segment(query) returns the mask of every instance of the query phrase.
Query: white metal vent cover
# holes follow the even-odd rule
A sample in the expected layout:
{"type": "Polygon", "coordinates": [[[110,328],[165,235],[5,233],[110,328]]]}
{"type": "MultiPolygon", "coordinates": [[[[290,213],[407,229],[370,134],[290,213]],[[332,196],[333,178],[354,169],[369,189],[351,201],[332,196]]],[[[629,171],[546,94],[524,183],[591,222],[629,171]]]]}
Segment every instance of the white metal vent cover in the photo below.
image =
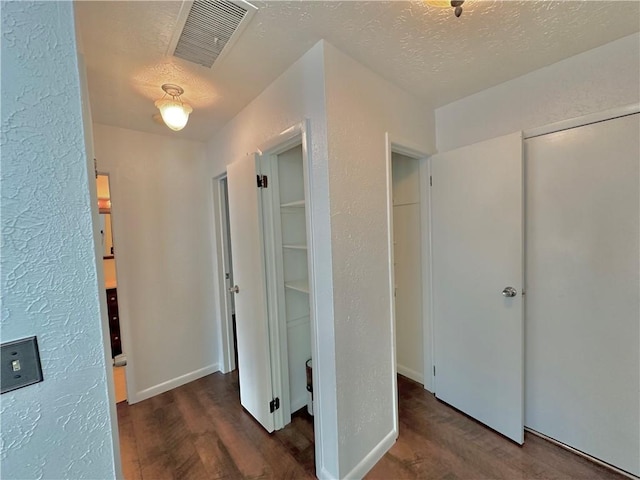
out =
{"type": "Polygon", "coordinates": [[[228,52],[255,13],[257,8],[249,3],[242,0],[193,0],[183,2],[172,40],[169,45],[168,54],[209,68],[228,52]]]}

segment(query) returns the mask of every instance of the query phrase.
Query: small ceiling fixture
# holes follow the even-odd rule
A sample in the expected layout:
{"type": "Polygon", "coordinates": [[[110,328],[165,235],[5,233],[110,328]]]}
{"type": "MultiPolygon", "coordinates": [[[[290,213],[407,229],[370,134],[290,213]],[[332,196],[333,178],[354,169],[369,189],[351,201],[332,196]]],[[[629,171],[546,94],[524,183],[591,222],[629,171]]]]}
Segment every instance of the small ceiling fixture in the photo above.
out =
{"type": "Polygon", "coordinates": [[[454,8],[454,13],[456,17],[460,17],[463,11],[462,6],[464,4],[464,0],[426,0],[426,3],[431,6],[441,8],[450,8],[448,7],[454,8]]]}
{"type": "Polygon", "coordinates": [[[155,106],[159,109],[164,122],[171,130],[178,131],[182,129],[186,126],[190,114],[193,110],[191,106],[182,102],[180,97],[184,92],[183,88],[177,85],[171,84],[165,84],[161,87],[165,93],[163,97],[155,102],[155,106]]]}

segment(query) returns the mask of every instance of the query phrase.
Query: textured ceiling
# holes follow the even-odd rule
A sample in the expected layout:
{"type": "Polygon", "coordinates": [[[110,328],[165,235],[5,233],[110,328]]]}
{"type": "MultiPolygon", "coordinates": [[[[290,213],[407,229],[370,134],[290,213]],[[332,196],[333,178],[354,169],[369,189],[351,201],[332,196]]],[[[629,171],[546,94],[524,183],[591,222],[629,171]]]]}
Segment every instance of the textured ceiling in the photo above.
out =
{"type": "Polygon", "coordinates": [[[493,1],[467,0],[461,18],[455,18],[451,10],[433,8],[420,1],[335,1],[253,2],[258,11],[231,51],[210,69],[187,62],[166,54],[182,2],[164,1],[76,1],[77,21],[86,62],[93,117],[96,122],[144,131],[206,141],[315,43],[324,39],[381,75],[424,101],[426,106],[436,107],[640,30],[640,1],[493,1]],[[185,89],[184,99],[195,108],[186,129],[177,133],[153,122],[151,117],[157,111],[152,102],[163,95],[159,86],[164,83],[177,83],[185,89]]]}

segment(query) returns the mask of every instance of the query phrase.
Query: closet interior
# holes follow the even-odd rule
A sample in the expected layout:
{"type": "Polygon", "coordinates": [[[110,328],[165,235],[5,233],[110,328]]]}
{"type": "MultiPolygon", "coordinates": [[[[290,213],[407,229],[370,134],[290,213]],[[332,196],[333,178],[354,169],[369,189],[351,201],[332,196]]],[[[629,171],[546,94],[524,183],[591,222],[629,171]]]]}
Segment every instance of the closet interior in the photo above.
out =
{"type": "Polygon", "coordinates": [[[280,327],[286,334],[286,342],[281,347],[281,358],[286,356],[286,370],[289,375],[283,375],[282,389],[289,392],[288,410],[285,405],[285,425],[289,421],[287,412],[292,413],[306,406],[312,414],[307,376],[307,365],[311,367],[311,344],[310,301],[306,213],[307,199],[305,192],[305,169],[302,145],[299,144],[279,154],[270,156],[271,183],[266,191],[271,193],[272,216],[273,222],[277,296],[280,327]]]}

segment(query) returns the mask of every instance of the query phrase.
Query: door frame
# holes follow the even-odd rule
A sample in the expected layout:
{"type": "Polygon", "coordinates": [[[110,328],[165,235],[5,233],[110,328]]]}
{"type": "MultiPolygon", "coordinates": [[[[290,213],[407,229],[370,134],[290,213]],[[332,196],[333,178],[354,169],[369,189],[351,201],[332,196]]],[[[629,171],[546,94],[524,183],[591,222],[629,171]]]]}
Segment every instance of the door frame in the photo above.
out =
{"type": "Polygon", "coordinates": [[[218,281],[219,313],[221,321],[221,337],[222,355],[220,369],[222,373],[228,373],[236,369],[232,313],[227,288],[227,280],[225,276],[225,268],[228,252],[232,248],[226,239],[228,234],[228,220],[227,216],[228,206],[228,199],[224,194],[223,184],[228,180],[226,172],[213,179],[214,212],[215,232],[215,237],[218,247],[214,252],[218,266],[217,271],[218,281]]]}
{"type": "MultiPolygon", "coordinates": [[[[96,175],[108,176],[109,189],[111,206],[111,232],[114,249],[114,258],[117,290],[118,294],[118,311],[122,351],[127,356],[127,362],[125,366],[125,382],[127,394],[127,404],[133,404],[139,401],[136,394],[134,368],[133,369],[135,355],[134,346],[131,340],[131,329],[128,312],[128,297],[126,285],[126,278],[119,274],[120,269],[118,266],[119,260],[116,252],[117,238],[117,229],[114,224],[113,217],[118,218],[117,209],[117,199],[114,203],[112,180],[113,176],[110,172],[102,170],[96,170],[96,175]]],[[[106,298],[106,286],[104,283],[104,268],[102,262],[101,276],[101,285],[106,298]]],[[[109,331],[108,314],[107,315],[107,331],[109,331]]],[[[102,256],[98,259],[104,261],[102,256]]],[[[110,367],[113,368],[113,362],[110,367]]]]}
{"type": "MultiPolygon", "coordinates": [[[[323,406],[322,381],[335,384],[335,370],[329,347],[321,348],[321,337],[316,319],[318,318],[318,307],[315,294],[317,286],[324,281],[316,276],[314,249],[314,239],[317,234],[314,229],[312,202],[313,183],[309,172],[312,170],[312,153],[310,135],[311,127],[308,119],[293,125],[258,145],[255,152],[260,157],[275,156],[298,144],[303,146],[304,186],[306,206],[306,219],[308,258],[311,344],[311,352],[314,364],[313,373],[314,399],[314,440],[316,473],[319,477],[326,476],[325,459],[336,457],[333,452],[335,448],[334,441],[326,445],[322,438],[330,439],[335,432],[334,418],[331,401],[323,406]]],[[[220,180],[226,177],[226,172],[213,178],[214,216],[215,255],[217,260],[219,308],[220,318],[225,318],[226,311],[221,298],[226,294],[223,290],[225,283],[222,258],[222,251],[220,213],[221,204],[220,191],[220,180]]],[[[232,330],[221,321],[223,350],[224,344],[232,343],[232,330]]],[[[275,334],[270,333],[270,337],[286,347],[286,328],[279,328],[275,334]]],[[[284,373],[283,369],[288,369],[288,364],[279,358],[273,370],[281,380],[284,373]]],[[[277,429],[282,427],[284,421],[283,408],[281,407],[274,418],[277,429]]],[[[229,352],[223,351],[222,366],[227,369],[229,352]]],[[[267,173],[268,163],[260,161],[260,173],[267,173]]],[[[265,239],[273,245],[273,232],[266,232],[265,239]]]]}
{"type": "MultiPolygon", "coordinates": [[[[297,145],[302,146],[306,224],[308,273],[309,279],[310,327],[311,335],[311,355],[313,360],[314,416],[314,439],[316,472],[320,476],[325,470],[324,463],[326,458],[331,458],[330,450],[336,445],[325,445],[323,438],[328,437],[335,428],[331,423],[331,405],[323,406],[322,379],[335,381],[335,369],[332,369],[332,359],[326,359],[328,349],[324,348],[325,354],[322,353],[320,334],[317,321],[318,315],[318,306],[316,300],[316,289],[321,281],[316,275],[314,248],[314,227],[312,201],[312,189],[313,185],[310,173],[312,169],[312,152],[310,138],[311,125],[308,119],[291,126],[258,146],[257,153],[268,161],[260,163],[262,173],[272,173],[267,171],[272,158],[297,145]],[[322,414],[327,407],[327,415],[322,414]]],[[[288,376],[288,365],[286,357],[282,357],[284,350],[280,348],[275,370],[280,377],[280,381],[288,376]]],[[[286,349],[286,325],[275,322],[279,327],[273,338],[286,349]]],[[[290,413],[281,408],[280,413],[281,418],[275,417],[277,428],[281,428],[285,420],[290,421],[290,413]]],[[[272,251],[275,239],[273,230],[265,232],[265,238],[269,243],[266,247],[272,251]]],[[[286,395],[289,395],[287,382],[286,395]]],[[[271,283],[276,280],[272,276],[271,283]]],[[[281,385],[281,392],[285,392],[281,385]]],[[[266,224],[269,219],[265,217],[266,224]]],[[[270,269],[273,273],[276,269],[270,269]]]]}
{"type": "MultiPolygon", "coordinates": [[[[281,244],[280,222],[279,218],[280,204],[275,202],[275,195],[267,195],[264,206],[268,207],[263,211],[265,251],[271,253],[266,255],[267,299],[278,299],[272,303],[268,301],[270,337],[272,352],[272,370],[274,390],[281,399],[281,408],[275,412],[274,418],[276,429],[282,428],[291,421],[291,402],[289,388],[287,324],[281,320],[285,318],[284,311],[284,292],[278,286],[283,281],[282,262],[283,252],[275,246],[281,244]]],[[[305,224],[307,240],[307,258],[309,282],[309,294],[311,341],[311,355],[314,360],[318,352],[315,348],[315,313],[314,276],[312,259],[313,255],[311,209],[309,170],[311,166],[310,151],[307,134],[309,130],[308,121],[291,126],[276,136],[260,144],[257,149],[259,157],[260,173],[268,175],[270,184],[277,186],[278,182],[272,167],[278,160],[277,156],[298,145],[302,146],[302,156],[305,205],[305,224]]]]}
{"type": "MultiPolygon", "coordinates": [[[[422,260],[421,264],[422,282],[423,367],[423,386],[427,390],[435,394],[435,379],[433,373],[434,358],[433,333],[432,321],[431,262],[432,253],[431,246],[430,210],[431,206],[429,185],[430,171],[430,157],[433,151],[425,151],[422,147],[386,131],[385,136],[386,154],[387,202],[388,260],[390,292],[394,291],[395,280],[394,275],[394,246],[392,153],[398,153],[414,159],[418,162],[419,168],[420,190],[420,221],[422,260]]],[[[391,294],[390,314],[392,331],[393,373],[393,387],[394,395],[396,431],[398,427],[397,386],[396,376],[397,372],[396,350],[395,305],[395,295],[391,294]]]]}
{"type": "Polygon", "coordinates": [[[593,123],[597,123],[610,120],[617,118],[640,113],[640,103],[634,103],[628,105],[567,119],[552,123],[543,125],[539,127],[527,129],[523,131],[523,140],[525,140],[539,136],[558,132],[564,130],[585,126],[593,123]]]}

